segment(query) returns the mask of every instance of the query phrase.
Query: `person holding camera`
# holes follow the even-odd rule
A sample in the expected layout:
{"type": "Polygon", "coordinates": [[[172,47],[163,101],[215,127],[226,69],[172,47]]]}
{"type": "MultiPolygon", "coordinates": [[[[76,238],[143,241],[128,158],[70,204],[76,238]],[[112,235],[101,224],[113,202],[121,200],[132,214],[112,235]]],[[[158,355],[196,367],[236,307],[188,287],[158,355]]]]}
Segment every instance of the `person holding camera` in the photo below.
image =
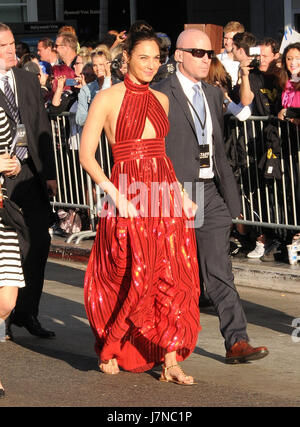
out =
{"type": "MultiPolygon", "coordinates": [[[[240,95],[240,99],[243,105],[252,105],[252,115],[277,115],[278,101],[279,90],[278,92],[277,76],[274,70],[276,62],[279,57],[279,45],[274,39],[268,38],[263,40],[258,49],[253,49],[253,43],[248,48],[248,57],[241,61],[240,67],[241,71],[241,81],[239,91],[240,95]]],[[[233,39],[235,47],[239,45],[239,40],[243,38],[244,33],[240,33],[235,35],[233,39]]]]}
{"type": "MultiPolygon", "coordinates": [[[[258,47],[254,36],[249,33],[238,33],[233,38],[234,47],[233,52],[237,58],[242,45],[246,55],[240,59],[240,81],[239,90],[240,102],[244,105],[249,105],[254,116],[277,116],[280,99],[280,89],[278,83],[278,70],[276,63],[279,57],[279,45],[273,38],[265,38],[258,47]]],[[[271,229],[266,229],[257,237],[255,248],[247,254],[248,258],[260,259],[264,261],[274,260],[272,253],[279,247],[279,242],[273,238],[273,234],[271,229]]],[[[267,122],[264,126],[265,138],[266,147],[272,148],[273,154],[279,157],[280,151],[280,147],[279,138],[274,138],[272,143],[269,136],[277,132],[271,122],[267,122]]],[[[266,149],[256,154],[259,161],[258,169],[265,170],[267,160],[265,154],[266,149]]],[[[262,179],[266,178],[265,173],[262,173],[262,179]]],[[[272,178],[277,177],[273,175],[267,178],[272,178]]],[[[271,180],[266,182],[272,183],[271,180]]]]}
{"type": "Polygon", "coordinates": [[[124,80],[124,77],[128,70],[127,63],[125,59],[123,54],[124,50],[124,45],[123,43],[110,50],[112,59],[111,64],[111,72],[112,84],[115,84],[120,82],[124,80]]]}
{"type": "Polygon", "coordinates": [[[74,70],[64,64],[56,65],[57,66],[52,67],[51,84],[52,93],[50,97],[51,100],[48,105],[48,112],[53,115],[58,115],[65,111],[69,111],[74,102],[77,100],[78,93],[78,89],[75,88],[79,83],[77,80],[74,70]]]}

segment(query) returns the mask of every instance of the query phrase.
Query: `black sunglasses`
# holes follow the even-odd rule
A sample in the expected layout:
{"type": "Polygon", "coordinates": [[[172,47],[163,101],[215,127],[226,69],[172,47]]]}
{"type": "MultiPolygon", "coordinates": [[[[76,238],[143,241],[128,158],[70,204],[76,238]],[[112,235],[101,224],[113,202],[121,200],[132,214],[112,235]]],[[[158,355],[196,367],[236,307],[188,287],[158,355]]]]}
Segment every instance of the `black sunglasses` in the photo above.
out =
{"type": "Polygon", "coordinates": [[[104,51],[98,50],[100,51],[95,51],[91,53],[91,55],[92,57],[97,55],[101,56],[104,55],[105,57],[105,55],[104,51]]]}
{"type": "Polygon", "coordinates": [[[211,59],[214,55],[214,50],[210,50],[191,48],[176,48],[179,50],[186,51],[184,52],[189,52],[191,53],[193,57],[201,58],[205,56],[205,54],[207,54],[209,59],[211,59]]]}

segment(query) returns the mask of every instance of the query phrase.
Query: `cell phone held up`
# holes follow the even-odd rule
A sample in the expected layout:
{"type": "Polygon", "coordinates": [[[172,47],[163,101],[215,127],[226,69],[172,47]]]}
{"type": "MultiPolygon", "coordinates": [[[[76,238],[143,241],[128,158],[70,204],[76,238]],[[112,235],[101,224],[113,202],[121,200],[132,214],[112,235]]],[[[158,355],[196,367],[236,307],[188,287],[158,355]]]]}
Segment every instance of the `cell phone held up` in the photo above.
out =
{"type": "Polygon", "coordinates": [[[65,85],[68,86],[74,86],[78,85],[78,81],[74,78],[68,78],[67,80],[66,78],[65,85]]]}

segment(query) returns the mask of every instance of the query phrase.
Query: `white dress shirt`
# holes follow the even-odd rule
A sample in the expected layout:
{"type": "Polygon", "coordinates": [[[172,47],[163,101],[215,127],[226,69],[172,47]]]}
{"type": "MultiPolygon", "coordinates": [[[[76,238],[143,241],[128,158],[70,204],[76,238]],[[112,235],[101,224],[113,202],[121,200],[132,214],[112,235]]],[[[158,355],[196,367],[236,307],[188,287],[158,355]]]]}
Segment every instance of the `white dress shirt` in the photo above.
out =
{"type": "MultiPolygon", "coordinates": [[[[196,84],[198,84],[203,94],[205,104],[206,112],[206,119],[207,141],[208,145],[209,143],[210,161],[210,168],[199,168],[199,178],[204,179],[210,179],[214,177],[213,166],[213,161],[212,156],[213,152],[212,135],[212,123],[211,116],[208,104],[204,93],[202,90],[201,80],[196,84]]],[[[176,74],[178,78],[183,90],[189,100],[193,105],[193,97],[195,93],[193,87],[196,83],[192,81],[182,74],[177,67],[176,74]]],[[[194,121],[199,119],[195,118],[195,114],[192,107],[189,105],[190,110],[194,121]]]]}
{"type": "Polygon", "coordinates": [[[225,49],[222,53],[217,55],[217,57],[222,63],[224,67],[228,73],[231,77],[232,81],[232,86],[234,87],[237,83],[238,79],[238,75],[240,64],[240,62],[232,59],[229,56],[226,50],[225,49]]]}

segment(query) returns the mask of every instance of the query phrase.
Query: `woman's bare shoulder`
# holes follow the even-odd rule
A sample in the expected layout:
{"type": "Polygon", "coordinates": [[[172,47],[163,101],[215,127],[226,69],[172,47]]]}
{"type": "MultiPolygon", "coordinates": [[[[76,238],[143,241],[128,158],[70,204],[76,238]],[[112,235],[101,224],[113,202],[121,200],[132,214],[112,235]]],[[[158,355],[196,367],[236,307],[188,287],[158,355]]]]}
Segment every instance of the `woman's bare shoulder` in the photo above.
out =
{"type": "Polygon", "coordinates": [[[158,91],[151,88],[152,93],[153,93],[158,100],[162,105],[167,112],[169,108],[169,100],[167,96],[163,93],[158,91]]]}
{"type": "Polygon", "coordinates": [[[115,96],[119,96],[125,93],[125,86],[123,82],[121,82],[119,83],[113,84],[112,86],[108,88],[101,91],[99,92],[101,93],[106,97],[115,96]]]}
{"type": "Polygon", "coordinates": [[[107,106],[113,106],[116,101],[124,95],[125,89],[125,88],[122,82],[111,86],[110,88],[104,89],[99,91],[95,97],[95,103],[98,104],[107,106]]]}

